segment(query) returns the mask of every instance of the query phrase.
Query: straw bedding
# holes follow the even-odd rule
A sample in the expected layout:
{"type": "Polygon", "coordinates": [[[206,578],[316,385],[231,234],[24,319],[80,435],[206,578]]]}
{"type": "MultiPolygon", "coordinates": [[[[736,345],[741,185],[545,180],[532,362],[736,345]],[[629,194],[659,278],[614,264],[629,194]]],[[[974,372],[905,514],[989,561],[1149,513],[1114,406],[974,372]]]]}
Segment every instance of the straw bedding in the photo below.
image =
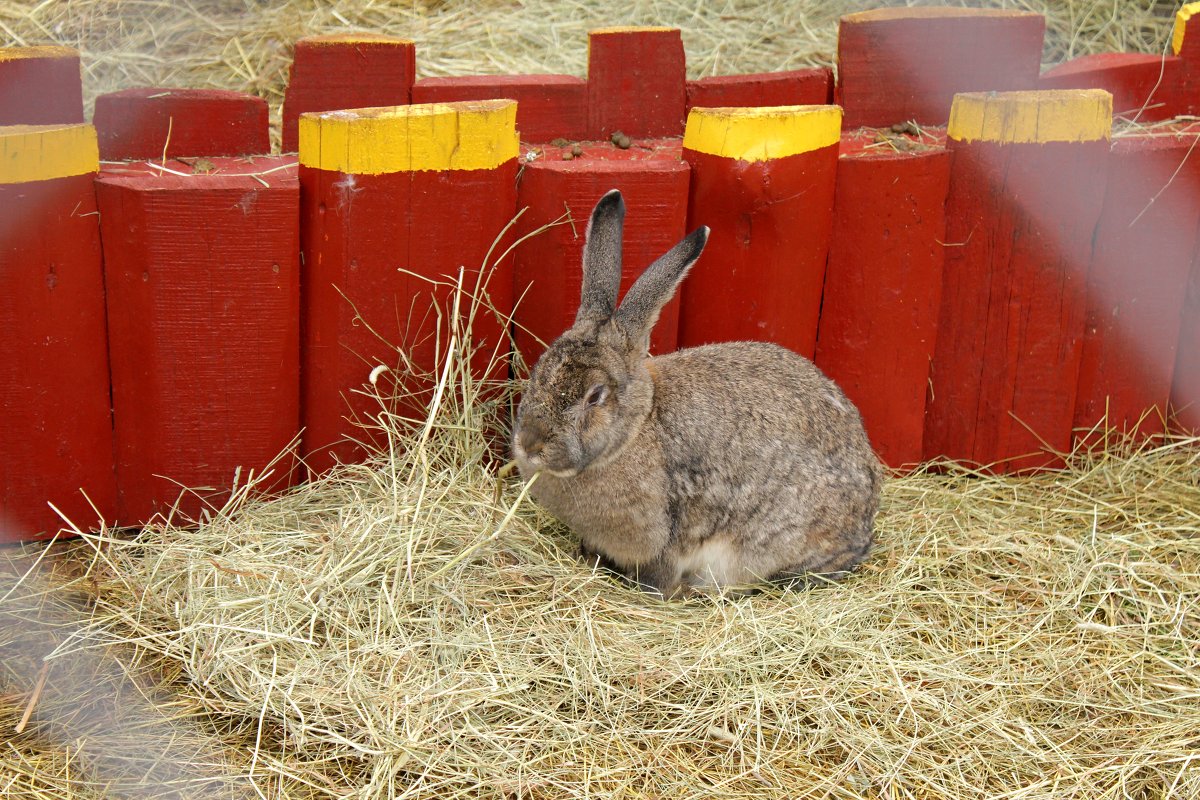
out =
{"type": "MultiPolygon", "coordinates": [[[[198,528],[158,525],[134,537],[106,534],[63,545],[0,550],[0,796],[19,798],[585,798],[1090,798],[1200,799],[1200,442],[1179,440],[1074,455],[1068,471],[1018,478],[975,475],[953,467],[894,478],[886,484],[875,553],[846,584],[808,592],[769,591],[745,598],[663,603],[577,564],[570,535],[524,498],[517,480],[500,478],[484,444],[502,389],[483,391],[451,361],[438,408],[427,421],[384,420],[391,446],[374,459],[265,502],[243,494],[198,528]]],[[[579,3],[554,12],[545,3],[461,5],[301,4],[72,2],[0,6],[0,32],[12,41],[57,40],[83,45],[92,93],[144,82],[232,86],[278,99],[289,41],[299,35],[350,26],[416,37],[426,73],[555,69],[581,73],[586,27],[649,21],[683,26],[695,74],[781,68],[829,60],[836,15],[868,4],[790,3],[716,6],[637,2],[615,9],[579,3]]],[[[1096,50],[1162,48],[1173,3],[1052,3],[1048,58],[1096,50]]]]}

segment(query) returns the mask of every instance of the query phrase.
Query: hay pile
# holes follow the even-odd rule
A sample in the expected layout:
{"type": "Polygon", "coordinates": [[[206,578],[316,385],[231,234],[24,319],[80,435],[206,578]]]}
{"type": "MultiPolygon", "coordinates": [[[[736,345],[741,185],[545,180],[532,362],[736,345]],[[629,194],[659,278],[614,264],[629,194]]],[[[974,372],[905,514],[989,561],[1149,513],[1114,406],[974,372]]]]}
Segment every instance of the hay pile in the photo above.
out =
{"type": "Polygon", "coordinates": [[[1048,18],[1044,61],[1052,63],[1087,53],[1121,51],[1164,52],[1179,3],[1168,0],[941,0],[752,0],[717,3],[677,0],[633,0],[619,4],[587,0],[569,3],[546,0],[463,2],[428,0],[368,0],[220,2],[216,0],[59,0],[32,4],[23,0],[0,0],[0,44],[60,43],[81,49],[85,71],[85,103],[89,110],[96,94],[144,85],[224,88],[251,92],[269,100],[276,126],[294,40],[305,35],[356,32],[384,33],[413,39],[418,45],[418,72],[423,76],[487,73],[559,72],[585,75],[588,29],[612,25],[667,25],[681,27],[692,77],[790,69],[834,62],[838,18],[845,13],[891,5],[969,5],[1037,11],[1048,18]]]}
{"type": "Polygon", "coordinates": [[[1121,455],[1079,455],[1069,471],[1018,479],[931,472],[893,479],[886,486],[877,550],[860,573],[841,586],[806,592],[771,590],[750,598],[664,603],[578,565],[570,536],[525,499],[517,480],[498,481],[484,435],[504,398],[477,383],[449,357],[435,413],[426,421],[387,420],[391,446],[376,458],[269,501],[239,500],[196,530],[159,526],[131,539],[99,535],[71,548],[47,580],[39,547],[11,553],[0,589],[7,618],[0,635],[0,722],[7,734],[28,709],[31,723],[0,755],[0,791],[5,797],[536,798],[620,797],[839,798],[1200,798],[1200,443],[1182,441],[1121,455]]]}

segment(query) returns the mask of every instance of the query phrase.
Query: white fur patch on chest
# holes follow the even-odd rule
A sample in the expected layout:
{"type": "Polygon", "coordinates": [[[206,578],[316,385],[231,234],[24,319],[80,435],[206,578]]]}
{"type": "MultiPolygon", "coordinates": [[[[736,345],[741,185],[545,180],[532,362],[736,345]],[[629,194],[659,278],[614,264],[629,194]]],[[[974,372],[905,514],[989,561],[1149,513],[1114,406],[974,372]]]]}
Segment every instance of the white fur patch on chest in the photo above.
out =
{"type": "Polygon", "coordinates": [[[679,564],[684,581],[698,587],[711,587],[743,583],[746,579],[745,567],[738,551],[730,541],[720,537],[712,537],[697,548],[681,557],[679,564]]]}

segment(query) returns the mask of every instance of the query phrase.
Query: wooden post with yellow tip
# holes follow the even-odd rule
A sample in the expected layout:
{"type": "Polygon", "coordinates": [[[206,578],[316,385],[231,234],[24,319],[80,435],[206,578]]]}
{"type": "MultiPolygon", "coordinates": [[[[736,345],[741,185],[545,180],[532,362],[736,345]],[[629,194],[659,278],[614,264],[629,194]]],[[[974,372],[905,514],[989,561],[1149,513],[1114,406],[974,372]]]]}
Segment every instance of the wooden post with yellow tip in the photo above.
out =
{"type": "Polygon", "coordinates": [[[0,543],[49,537],[67,526],[55,507],[81,530],[95,530],[101,521],[112,523],[115,507],[112,424],[109,403],[109,377],[99,219],[92,181],[99,166],[96,133],[90,125],[0,126],[0,277],[0,470],[0,543]]]}
{"type": "Polygon", "coordinates": [[[481,271],[494,242],[516,213],[515,186],[519,145],[515,123],[516,105],[511,99],[334,111],[301,115],[299,131],[302,273],[302,407],[306,464],[317,473],[336,463],[360,460],[366,452],[356,440],[380,443],[377,418],[382,410],[377,397],[402,396],[396,411],[423,418],[432,383],[425,380],[445,348],[448,320],[439,318],[434,303],[444,312],[461,267],[467,295],[485,294],[494,309],[479,309],[471,332],[479,352],[473,367],[481,378],[495,356],[506,369],[507,319],[512,314],[512,274],[510,258],[481,271]]]}
{"type": "Polygon", "coordinates": [[[1101,90],[960,94],[955,99],[948,128],[948,144],[953,156],[947,203],[946,258],[941,311],[931,377],[931,390],[924,449],[928,458],[945,456],[1007,472],[1062,465],[1062,454],[1069,452],[1086,308],[1085,290],[1092,243],[1105,192],[1111,125],[1111,94],[1101,90]]]}

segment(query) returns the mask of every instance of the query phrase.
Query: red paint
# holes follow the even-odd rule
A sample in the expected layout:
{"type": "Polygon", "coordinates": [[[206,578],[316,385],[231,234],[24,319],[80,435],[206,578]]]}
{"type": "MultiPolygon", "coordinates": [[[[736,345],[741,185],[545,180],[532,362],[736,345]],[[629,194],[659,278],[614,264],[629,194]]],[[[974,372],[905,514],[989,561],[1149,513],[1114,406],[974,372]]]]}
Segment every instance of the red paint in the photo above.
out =
{"type": "Polygon", "coordinates": [[[1171,96],[1176,100],[1176,110],[1178,114],[1200,114],[1200,15],[1193,15],[1186,23],[1183,45],[1178,55],[1182,62],[1177,82],[1171,96]]]}
{"type": "Polygon", "coordinates": [[[100,95],[96,98],[94,120],[97,131],[101,160],[161,159],[165,149],[167,157],[255,155],[269,153],[268,106],[265,100],[248,94],[224,90],[190,89],[138,88],[100,95]]]}
{"type": "Polygon", "coordinates": [[[1171,407],[1174,413],[1174,429],[1200,437],[1200,254],[1193,263],[1181,317],[1180,333],[1170,399],[1171,407]]]}
{"type": "Polygon", "coordinates": [[[35,47],[31,48],[5,48],[6,51],[24,50],[35,54],[30,57],[8,58],[0,59],[0,125],[78,123],[84,122],[80,58],[78,52],[58,47],[35,47]]]}
{"type": "Polygon", "coordinates": [[[859,409],[875,451],[884,462],[894,468],[917,464],[923,458],[922,443],[930,364],[936,339],[944,265],[945,207],[950,161],[948,152],[942,147],[906,152],[857,148],[839,159],[834,210],[833,239],[826,274],[815,363],[844,390],[859,409]]]}
{"type": "Polygon", "coordinates": [[[592,32],[589,37],[588,82],[589,136],[594,139],[607,139],[618,129],[633,138],[683,135],[686,101],[686,64],[681,35],[679,29],[631,29],[623,32],[607,33],[592,32]]]}
{"type": "Polygon", "coordinates": [[[116,509],[100,233],[91,173],[67,178],[0,186],[0,328],[0,487],[0,543],[52,536],[64,523],[47,503],[53,503],[82,530],[94,530],[99,522],[93,503],[104,521],[111,522],[116,509]]]}
{"type": "MultiPolygon", "coordinates": [[[[686,233],[688,167],[677,158],[648,157],[635,146],[628,151],[593,144],[580,159],[565,161],[548,157],[527,165],[522,173],[517,201],[519,207],[529,207],[520,220],[522,235],[569,215],[569,221],[538,234],[519,245],[515,262],[515,295],[519,302],[515,314],[515,338],[518,349],[528,365],[535,362],[543,350],[542,343],[550,343],[571,325],[579,306],[584,236],[593,205],[611,188],[621,189],[626,205],[623,270],[621,296],[648,265],[676,244],[686,233]]],[[[658,354],[674,351],[677,346],[679,297],[666,304],[651,337],[651,351],[658,354]]]]}
{"type": "Polygon", "coordinates": [[[826,104],[832,102],[832,69],[825,67],[766,73],[709,77],[687,82],[687,110],[696,107],[753,107],[814,104],[826,104]]]}
{"type": "MultiPolygon", "coordinates": [[[[363,393],[372,369],[379,364],[389,368],[376,385],[380,392],[409,395],[396,405],[400,414],[423,420],[433,382],[425,377],[438,365],[437,353],[446,346],[444,322],[440,328],[432,303],[449,311],[449,284],[464,266],[466,287],[478,284],[481,267],[494,240],[515,214],[517,158],[493,170],[417,171],[370,176],[341,174],[302,166],[300,170],[302,251],[304,264],[302,398],[305,461],[313,472],[324,472],[336,463],[361,461],[367,451],[348,437],[380,446],[387,444],[375,431],[362,429],[380,413],[379,401],[363,393]],[[415,367],[415,371],[401,372],[402,353],[415,367]]],[[[472,365],[481,377],[495,354],[500,361],[486,377],[503,378],[507,368],[507,323],[481,311],[472,330],[479,351],[472,365]]],[[[497,264],[486,286],[491,303],[505,319],[512,313],[512,259],[497,264]]]]}
{"type": "Polygon", "coordinates": [[[416,71],[414,43],[406,40],[375,37],[359,41],[342,41],[337,37],[314,36],[301,39],[295,43],[295,49],[282,109],[282,152],[296,152],[298,139],[298,121],[300,113],[343,109],[403,105],[411,102],[411,93],[416,71]]]}
{"type": "MultiPolygon", "coordinates": [[[[144,165],[107,170],[97,181],[104,245],[121,524],[134,525],[148,521],[155,514],[169,515],[174,504],[189,518],[222,506],[236,478],[244,485],[252,470],[258,476],[299,432],[299,281],[296,169],[268,170],[295,160],[275,157],[249,164],[241,159],[218,159],[216,173],[184,177],[161,173],[144,165]],[[181,486],[206,488],[180,497],[181,486]],[[259,179],[237,174],[254,171],[259,179]]],[[[264,489],[290,485],[292,462],[286,458],[264,489]]],[[[167,162],[172,170],[188,170],[181,162],[167,162]]]]}
{"type": "Polygon", "coordinates": [[[838,148],[835,144],[806,153],[753,163],[696,152],[685,148],[683,153],[692,170],[688,218],[689,229],[705,224],[712,229],[705,251],[683,284],[679,346],[688,347],[714,342],[736,340],[774,341],[811,359],[814,352],[826,263],[830,244],[838,148]]]}
{"type": "Polygon", "coordinates": [[[1069,451],[1086,310],[1086,275],[1091,256],[1091,240],[1103,203],[1109,142],[1034,144],[963,143],[951,140],[952,166],[946,210],[947,223],[943,294],[931,379],[932,392],[926,424],[925,457],[945,456],[1009,472],[1063,464],[1057,454],[1069,451]]]}
{"type": "Polygon", "coordinates": [[[887,126],[912,119],[923,124],[941,125],[947,123],[953,96],[958,92],[1032,89],[1036,87],[1040,66],[1045,20],[1040,15],[980,13],[976,16],[968,9],[960,9],[961,16],[929,16],[938,9],[886,9],[843,17],[839,28],[837,101],[845,108],[844,129],[866,126],[887,126]]]}
{"type": "Polygon", "coordinates": [[[1124,137],[1113,142],[1104,206],[1097,229],[1088,280],[1088,309],[1074,421],[1076,429],[1091,429],[1107,415],[1107,427],[1142,437],[1162,432],[1179,340],[1181,315],[1200,222],[1200,158],[1191,152],[1197,134],[1184,137],[1124,137]]]}
{"type": "Polygon", "coordinates": [[[1038,80],[1037,89],[1075,89],[1098,88],[1108,90],[1113,96],[1113,114],[1123,114],[1145,122],[1172,118],[1179,113],[1177,91],[1182,61],[1178,57],[1136,53],[1102,53],[1083,56],[1060,64],[1047,71],[1038,80]]]}
{"type": "Polygon", "coordinates": [[[420,79],[413,85],[412,103],[448,102],[493,99],[512,99],[517,101],[517,126],[522,142],[547,142],[557,138],[577,140],[587,136],[587,83],[579,77],[566,75],[546,74],[542,75],[482,75],[420,79]]]}

